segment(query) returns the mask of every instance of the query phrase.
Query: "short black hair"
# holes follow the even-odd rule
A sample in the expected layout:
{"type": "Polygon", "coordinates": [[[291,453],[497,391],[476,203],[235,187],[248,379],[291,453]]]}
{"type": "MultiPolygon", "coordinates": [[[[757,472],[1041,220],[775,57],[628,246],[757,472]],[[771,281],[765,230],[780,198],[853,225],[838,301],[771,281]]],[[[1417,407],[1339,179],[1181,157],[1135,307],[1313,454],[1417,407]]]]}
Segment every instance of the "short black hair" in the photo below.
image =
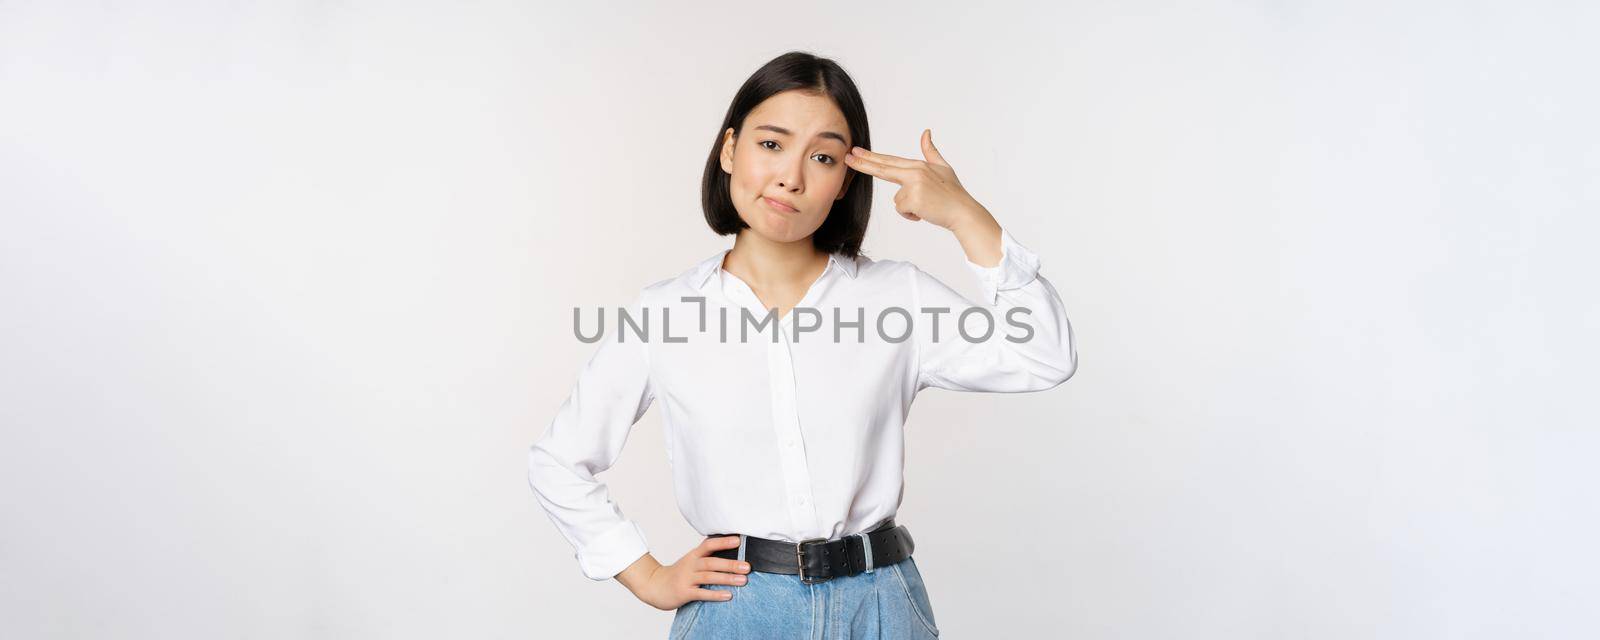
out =
{"type": "MultiPolygon", "coordinates": [[[[801,51],[791,51],[769,61],[752,74],[736,93],[717,134],[706,164],[702,184],[702,206],[707,223],[719,235],[735,234],[748,226],[739,216],[730,198],[730,177],[721,167],[720,158],[726,130],[732,128],[738,136],[749,113],[769,97],[788,90],[801,90],[829,97],[844,115],[853,145],[871,150],[868,122],[864,105],[856,85],[842,67],[832,60],[801,51]]],[[[813,245],[821,251],[857,257],[867,229],[872,201],[873,177],[858,173],[849,182],[845,195],[834,202],[825,220],[812,236],[813,245]]]]}

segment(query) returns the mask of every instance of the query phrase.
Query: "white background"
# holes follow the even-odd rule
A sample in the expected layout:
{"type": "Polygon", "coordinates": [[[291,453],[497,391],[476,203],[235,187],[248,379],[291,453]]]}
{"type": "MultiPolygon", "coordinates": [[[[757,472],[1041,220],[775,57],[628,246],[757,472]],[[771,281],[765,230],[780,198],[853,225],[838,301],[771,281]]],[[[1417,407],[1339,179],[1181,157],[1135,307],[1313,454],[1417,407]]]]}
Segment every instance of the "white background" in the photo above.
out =
{"type": "MultiPolygon", "coordinates": [[[[794,48],[836,58],[862,87],[878,151],[911,157],[926,126],[971,192],[1034,251],[1065,298],[1079,340],[1080,370],[1065,386],[1035,395],[924,393],[910,417],[905,523],[914,531],[938,622],[949,638],[1574,638],[1600,635],[1595,385],[1600,150],[1594,4],[1329,2],[1024,4],[730,3],[714,6],[499,2],[102,3],[0,2],[0,635],[9,638],[491,638],[664,637],[670,619],[612,582],[589,582],[525,484],[526,447],[542,433],[592,350],[571,336],[571,307],[622,304],[644,284],[674,275],[732,242],[707,231],[698,206],[701,168],[735,88],[767,59],[794,48]]],[[[665,563],[699,541],[673,505],[656,408],[605,479],[665,563]]],[[[867,254],[913,261],[969,294],[977,290],[949,233],[893,214],[893,185],[881,182],[867,254]]]]}

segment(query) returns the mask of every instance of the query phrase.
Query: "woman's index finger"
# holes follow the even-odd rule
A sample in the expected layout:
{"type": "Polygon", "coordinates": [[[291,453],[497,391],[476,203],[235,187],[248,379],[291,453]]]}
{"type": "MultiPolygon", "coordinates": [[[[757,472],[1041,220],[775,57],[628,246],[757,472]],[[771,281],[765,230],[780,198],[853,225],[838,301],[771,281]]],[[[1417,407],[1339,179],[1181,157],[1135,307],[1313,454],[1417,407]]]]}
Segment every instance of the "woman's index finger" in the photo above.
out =
{"type": "Polygon", "coordinates": [[[875,161],[888,166],[903,168],[915,168],[919,161],[892,155],[875,152],[858,146],[853,148],[852,153],[869,160],[875,161]]]}
{"type": "Polygon", "coordinates": [[[846,157],[848,166],[856,171],[898,184],[903,184],[906,170],[886,165],[860,156],[851,155],[846,157]]]}

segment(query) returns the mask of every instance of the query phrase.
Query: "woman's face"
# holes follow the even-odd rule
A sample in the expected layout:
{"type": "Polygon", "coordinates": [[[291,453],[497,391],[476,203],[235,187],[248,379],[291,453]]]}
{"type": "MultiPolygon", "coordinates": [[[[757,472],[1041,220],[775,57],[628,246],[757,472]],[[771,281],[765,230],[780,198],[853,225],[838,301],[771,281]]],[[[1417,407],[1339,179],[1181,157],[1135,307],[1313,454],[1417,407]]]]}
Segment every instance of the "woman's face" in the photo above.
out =
{"type": "Polygon", "coordinates": [[[835,200],[842,198],[849,186],[849,171],[843,161],[853,143],[844,115],[829,97],[794,90],[778,93],[765,100],[747,115],[740,132],[725,130],[720,167],[730,174],[730,196],[739,215],[751,230],[774,242],[792,242],[806,239],[823,224],[835,200]]]}

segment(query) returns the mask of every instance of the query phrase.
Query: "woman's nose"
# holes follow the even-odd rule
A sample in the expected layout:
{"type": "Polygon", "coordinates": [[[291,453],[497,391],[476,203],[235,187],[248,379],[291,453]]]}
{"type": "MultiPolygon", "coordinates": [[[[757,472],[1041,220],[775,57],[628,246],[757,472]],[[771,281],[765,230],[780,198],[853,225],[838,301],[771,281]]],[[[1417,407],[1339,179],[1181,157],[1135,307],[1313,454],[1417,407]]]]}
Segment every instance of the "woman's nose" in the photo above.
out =
{"type": "Polygon", "coordinates": [[[802,182],[801,177],[803,169],[798,163],[787,163],[789,166],[782,168],[779,173],[781,179],[777,182],[781,188],[792,191],[798,191],[802,182]]]}

